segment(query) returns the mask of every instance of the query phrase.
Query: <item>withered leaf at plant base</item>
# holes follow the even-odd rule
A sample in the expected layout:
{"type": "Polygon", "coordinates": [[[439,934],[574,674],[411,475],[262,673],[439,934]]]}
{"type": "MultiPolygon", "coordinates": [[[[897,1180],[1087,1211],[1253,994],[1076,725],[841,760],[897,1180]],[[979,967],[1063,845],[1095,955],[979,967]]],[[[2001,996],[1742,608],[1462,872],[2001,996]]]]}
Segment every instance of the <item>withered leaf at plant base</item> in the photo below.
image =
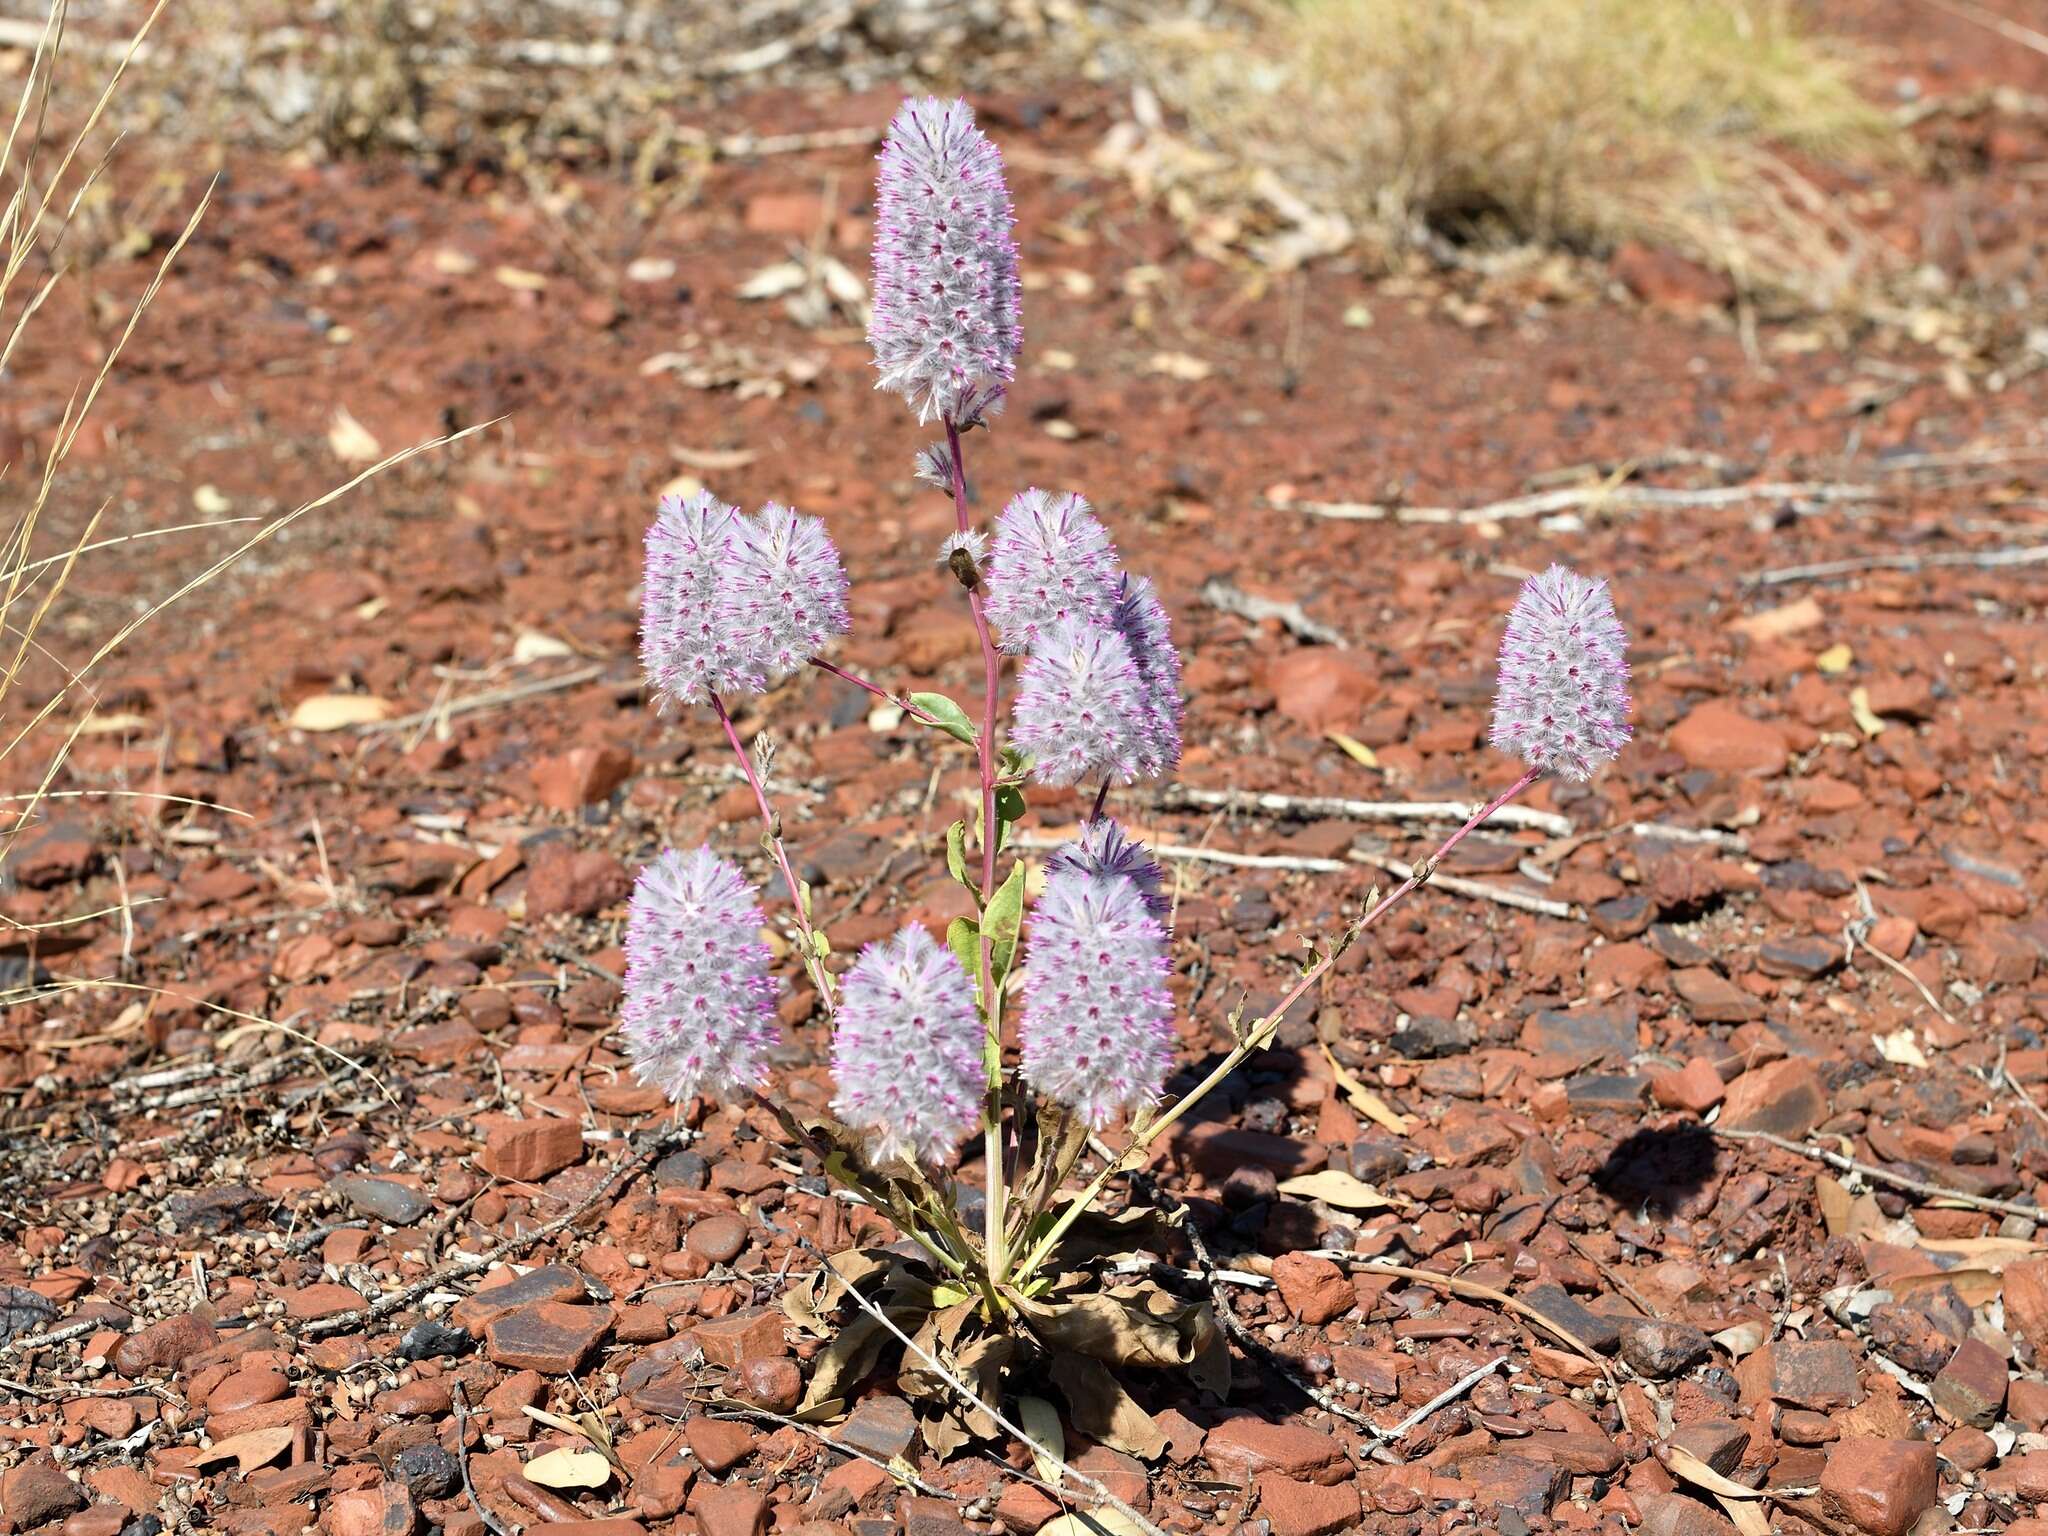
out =
{"type": "Polygon", "coordinates": [[[1050,1100],[1041,1101],[1036,1116],[1036,1145],[1029,1169],[1014,1199],[1012,1241],[1021,1247],[1029,1229],[1044,1216],[1049,1201],[1071,1173],[1087,1143],[1087,1124],[1050,1100]]]}
{"type": "Polygon", "coordinates": [[[1183,1302],[1148,1280],[1097,1291],[1091,1275],[1062,1275],[1047,1300],[1014,1298],[1030,1330],[1054,1353],[1072,1352],[1117,1365],[1151,1368],[1173,1368],[1189,1366],[1208,1346],[1218,1329],[1208,1301],[1183,1302]]]}
{"type": "Polygon", "coordinates": [[[1113,1215],[1090,1209],[1073,1223],[1047,1261],[1046,1269],[1059,1272],[1098,1260],[1123,1258],[1141,1250],[1161,1251],[1172,1234],[1173,1223],[1166,1215],[1150,1206],[1134,1206],[1113,1215]]]}
{"type": "Polygon", "coordinates": [[[1067,1402],[1069,1418],[1077,1431],[1093,1440],[1147,1461],[1156,1459],[1165,1449],[1166,1437],[1152,1417],[1131,1397],[1101,1360],[1065,1353],[1054,1356],[1048,1374],[1067,1402]]]}
{"type": "Polygon", "coordinates": [[[864,1313],[849,1322],[815,1358],[811,1379],[793,1417],[806,1423],[835,1419],[845,1412],[847,1392],[875,1368],[891,1336],[879,1320],[864,1313]]]}
{"type": "Polygon", "coordinates": [[[1215,1330],[1205,1346],[1188,1367],[1188,1375],[1198,1389],[1218,1403],[1227,1402],[1231,1391],[1232,1377],[1232,1358],[1228,1338],[1220,1328],[1215,1330]]]}

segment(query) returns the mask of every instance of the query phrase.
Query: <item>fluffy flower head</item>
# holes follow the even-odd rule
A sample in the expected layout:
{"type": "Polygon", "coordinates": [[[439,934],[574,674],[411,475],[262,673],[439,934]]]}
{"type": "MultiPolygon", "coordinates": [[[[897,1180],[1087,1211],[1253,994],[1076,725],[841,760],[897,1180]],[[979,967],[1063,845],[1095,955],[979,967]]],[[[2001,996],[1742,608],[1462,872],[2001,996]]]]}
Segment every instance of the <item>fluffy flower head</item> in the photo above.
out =
{"type": "Polygon", "coordinates": [[[769,972],[770,952],[759,936],[764,917],[740,869],[705,846],[688,853],[666,849],[642,870],[631,898],[625,943],[626,963],[620,1027],[638,1076],[678,1101],[697,1093],[720,1097],[749,1093],[765,1080],[769,1054],[780,1039],[775,1019],[776,985],[769,972]]]}
{"type": "Polygon", "coordinates": [[[852,1127],[876,1134],[876,1157],[938,1163],[948,1157],[978,1124],[984,1085],[982,1027],[968,979],[952,952],[936,943],[922,927],[911,925],[889,940],[868,945],[845,974],[832,1048],[833,1073],[838,1090],[832,1108],[852,1127]]]}
{"type": "Polygon", "coordinates": [[[1012,743],[1034,757],[1032,776],[1046,785],[1063,786],[1102,777],[1123,785],[1141,777],[1149,757],[1145,696],[1142,678],[1125,638],[1106,625],[1069,620],[1045,634],[1022,670],[1013,707],[1012,743]]]}
{"type": "Polygon", "coordinates": [[[1508,619],[1500,653],[1498,684],[1491,738],[1493,746],[1522,758],[1530,766],[1581,782],[1617,754],[1630,738],[1626,631],[1617,619],[1606,582],[1585,578],[1561,565],[1554,565],[1525,583],[1508,619]]]}
{"type": "Polygon", "coordinates": [[[987,567],[987,618],[1000,632],[1002,648],[1010,654],[1025,654],[1063,621],[1074,619],[1110,623],[1116,606],[1119,574],[1117,554],[1103,526],[1080,495],[1031,488],[1017,494],[998,518],[987,567]]]}
{"type": "Polygon", "coordinates": [[[715,691],[731,691],[743,686],[749,670],[737,634],[725,615],[730,563],[728,551],[739,515],[737,509],[702,491],[688,498],[664,496],[646,536],[642,594],[641,654],[648,681],[664,702],[697,702],[715,691]]]}
{"type": "Polygon", "coordinates": [[[1156,1099],[1171,1068],[1175,1038],[1165,930],[1137,881],[1125,874],[1086,868],[1090,855],[1076,848],[1048,864],[1045,888],[1028,921],[1023,1015],[1020,1030],[1023,1073],[1036,1089],[1078,1114],[1093,1130],[1156,1099]]]}
{"type": "Polygon", "coordinates": [[[1129,648],[1138,674],[1140,695],[1138,777],[1160,777],[1179,767],[1182,749],[1181,661],[1171,641],[1171,621],[1149,578],[1123,576],[1111,621],[1129,648]]]}
{"type": "Polygon", "coordinates": [[[772,502],[751,518],[703,491],[688,499],[664,497],[647,535],[642,600],[641,648],[646,677],[663,704],[703,702],[712,694],[758,693],[788,676],[849,628],[844,569],[822,521],[772,502]]]}
{"type": "Polygon", "coordinates": [[[925,98],[906,101],[890,125],[879,159],[875,210],[873,305],[868,334],[883,387],[902,393],[924,421],[939,417],[961,425],[986,412],[1014,374],[1014,357],[1021,344],[1019,286],[1011,204],[997,148],[978,130],[966,102],[925,98]]]}
{"type": "Polygon", "coordinates": [[[1047,862],[1047,877],[1064,870],[1089,875],[1111,875],[1125,877],[1136,885],[1148,911],[1164,924],[1171,910],[1171,901],[1164,891],[1164,872],[1143,842],[1132,839],[1114,818],[1104,816],[1085,823],[1078,837],[1055,852],[1047,862]]]}
{"type": "Polygon", "coordinates": [[[783,680],[848,629],[847,580],[840,558],[821,521],[771,501],[754,517],[736,521],[725,597],[732,632],[748,664],[758,671],[760,688],[783,680]]]}

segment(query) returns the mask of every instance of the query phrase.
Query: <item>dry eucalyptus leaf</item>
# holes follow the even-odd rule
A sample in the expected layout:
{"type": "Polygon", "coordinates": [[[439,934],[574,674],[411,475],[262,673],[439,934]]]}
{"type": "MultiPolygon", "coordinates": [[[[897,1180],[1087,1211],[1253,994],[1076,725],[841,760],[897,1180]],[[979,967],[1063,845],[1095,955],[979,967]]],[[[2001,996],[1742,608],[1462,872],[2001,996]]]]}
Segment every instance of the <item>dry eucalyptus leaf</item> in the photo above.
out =
{"type": "Polygon", "coordinates": [[[1363,767],[1377,770],[1380,765],[1377,756],[1368,745],[1340,731],[1333,730],[1326,733],[1328,739],[1353,760],[1363,767]]]}
{"type": "Polygon", "coordinates": [[[1165,1451],[1166,1437],[1152,1417],[1135,1401],[1100,1360],[1073,1354],[1056,1355],[1049,1371],[1054,1383],[1066,1398],[1071,1419],[1077,1431],[1112,1448],[1147,1461],[1157,1459],[1165,1451]]]}
{"type": "Polygon", "coordinates": [[[1032,1449],[1035,1473],[1042,1480],[1057,1484],[1060,1476],[1059,1463],[1065,1459],[1065,1444],[1063,1427],[1056,1407],[1046,1398],[1025,1394],[1017,1399],[1018,1423],[1036,1445],[1043,1447],[1049,1455],[1032,1449]]]}
{"type": "Polygon", "coordinates": [[[737,295],[745,300],[764,300],[788,294],[804,286],[808,276],[802,264],[795,261],[781,261],[761,269],[738,288],[737,295]]]}
{"type": "Polygon", "coordinates": [[[1392,1203],[1373,1187],[1341,1169],[1327,1168],[1317,1172],[1293,1177],[1278,1183],[1279,1192],[1352,1210],[1367,1210],[1385,1208],[1392,1203]]]}
{"type": "Polygon", "coordinates": [[[239,1472],[245,1475],[267,1464],[291,1445],[296,1432],[289,1426],[280,1425],[252,1430],[219,1441],[199,1454],[193,1461],[194,1466],[203,1467],[230,1459],[235,1460],[239,1472]]]}
{"type": "Polygon", "coordinates": [[[546,1452],[525,1463],[523,1474],[529,1482],[552,1489],[574,1488],[585,1489],[601,1487],[612,1478],[612,1467],[607,1458],[597,1451],[563,1446],[546,1452]]]}
{"type": "Polygon", "coordinates": [[[327,732],[388,720],[395,712],[394,706],[387,700],[375,696],[351,694],[312,695],[300,701],[288,721],[289,728],[316,733],[327,732]]]}
{"type": "Polygon", "coordinates": [[[1712,1335],[1713,1342],[1729,1353],[1732,1358],[1739,1361],[1760,1348],[1767,1335],[1767,1327],[1759,1321],[1751,1320],[1731,1326],[1712,1335]]]}
{"type": "Polygon", "coordinates": [[[344,407],[338,407],[328,426],[327,439],[330,450],[342,463],[372,463],[381,456],[382,450],[378,440],[344,407]]]}
{"type": "Polygon", "coordinates": [[[1143,1528],[1128,1516],[1107,1505],[1084,1513],[1071,1513],[1054,1518],[1038,1529],[1037,1536],[1144,1536],[1143,1528]]]}
{"type": "Polygon", "coordinates": [[[564,658],[574,655],[573,649],[565,642],[535,630],[523,630],[515,641],[512,659],[515,664],[522,665],[539,660],[564,658]]]}
{"type": "Polygon", "coordinates": [[[1917,1044],[1915,1032],[1911,1026],[1905,1026],[1890,1035],[1872,1035],[1873,1043],[1882,1058],[1892,1064],[1925,1068],[1929,1063],[1917,1044]]]}

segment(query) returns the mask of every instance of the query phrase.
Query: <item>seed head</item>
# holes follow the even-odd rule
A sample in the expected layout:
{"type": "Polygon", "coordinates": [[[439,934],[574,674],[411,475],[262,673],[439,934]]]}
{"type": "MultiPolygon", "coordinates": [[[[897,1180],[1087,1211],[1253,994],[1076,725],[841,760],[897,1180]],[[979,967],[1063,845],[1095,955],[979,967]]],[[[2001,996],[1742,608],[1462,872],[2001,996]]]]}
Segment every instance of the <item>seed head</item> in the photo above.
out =
{"type": "Polygon", "coordinates": [[[1001,633],[1002,649],[1011,654],[1025,654],[1061,622],[1070,618],[1108,624],[1114,615],[1119,573],[1116,552],[1103,526],[1080,495],[1031,488],[1016,495],[998,518],[986,572],[988,585],[987,618],[1001,633]]]}
{"type": "Polygon", "coordinates": [[[869,332],[882,387],[902,393],[922,420],[942,418],[962,427],[993,409],[993,399],[1011,379],[1022,336],[1012,209],[997,149],[979,130],[965,101],[906,100],[889,128],[879,159],[875,211],[873,304],[869,332]]]}
{"type": "Polygon", "coordinates": [[[1170,773],[1179,766],[1182,750],[1183,701],[1180,692],[1181,662],[1171,640],[1171,621],[1148,577],[1122,577],[1112,622],[1129,648],[1138,673],[1141,705],[1138,777],[1151,778],[1170,773]]]}
{"type": "Polygon", "coordinates": [[[1112,875],[1129,879],[1137,886],[1148,911],[1164,925],[1171,911],[1171,900],[1164,892],[1164,872],[1144,843],[1130,838],[1119,822],[1106,816],[1086,822],[1077,838],[1056,851],[1047,862],[1048,877],[1063,869],[1086,875],[1112,875]]]}
{"type": "Polygon", "coordinates": [[[743,690],[751,670],[728,615],[730,545],[739,516],[737,509],[702,491],[685,500],[675,496],[663,497],[646,536],[642,596],[641,647],[644,670],[662,705],[703,701],[710,693],[743,690]]]}
{"type": "Polygon", "coordinates": [[[757,676],[754,692],[775,684],[796,671],[849,628],[846,574],[823,521],[770,501],[756,517],[736,520],[725,600],[735,641],[757,676]]]}
{"type": "Polygon", "coordinates": [[[1126,639],[1106,625],[1068,620],[1044,635],[1022,670],[1013,707],[1012,741],[1034,758],[1032,777],[1047,785],[1064,786],[1103,776],[1120,785],[1135,781],[1150,760],[1143,683],[1126,639]]]}
{"type": "Polygon", "coordinates": [[[905,1158],[930,1164],[945,1161],[978,1123],[984,1086],[981,1025],[968,979],[951,951],[937,944],[923,928],[912,924],[889,940],[868,945],[845,974],[832,1046],[833,1071],[838,1090],[832,1107],[850,1126],[877,1134],[876,1157],[884,1162],[905,1158]]]}
{"type": "Polygon", "coordinates": [[[754,1091],[766,1079],[768,1057],[780,1038],[775,1019],[776,985],[769,972],[770,952],[759,936],[764,917],[739,867],[703,846],[691,852],[663,851],[641,871],[631,898],[625,941],[626,967],[620,1026],[637,1075],[678,1102],[696,1093],[725,1098],[754,1091]]]}
{"type": "Polygon", "coordinates": [[[1087,870],[1085,851],[1077,849],[1049,863],[1045,887],[1028,921],[1021,1042],[1023,1075],[1041,1093],[1073,1110],[1093,1129],[1100,1129],[1117,1115],[1155,1101],[1171,1068],[1175,1038],[1166,932],[1137,881],[1123,874],[1087,870]]]}
{"type": "Polygon", "coordinates": [[[1497,748],[1521,757],[1529,766],[1581,782],[1617,754],[1630,738],[1626,633],[1617,618],[1607,586],[1556,564],[1524,585],[1508,619],[1500,652],[1498,685],[1491,740],[1497,748]]]}

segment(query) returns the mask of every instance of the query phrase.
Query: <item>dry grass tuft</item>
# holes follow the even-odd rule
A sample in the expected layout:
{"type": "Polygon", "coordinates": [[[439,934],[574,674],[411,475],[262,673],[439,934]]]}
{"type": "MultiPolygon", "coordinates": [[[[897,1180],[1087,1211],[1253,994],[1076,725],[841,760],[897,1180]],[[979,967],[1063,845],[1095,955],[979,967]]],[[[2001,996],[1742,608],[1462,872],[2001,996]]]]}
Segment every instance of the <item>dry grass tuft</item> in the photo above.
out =
{"type": "Polygon", "coordinates": [[[1167,103],[1231,163],[1272,172],[1315,207],[1341,214],[1387,251],[1440,241],[1457,245],[1535,241],[1594,251],[1637,237],[1682,249],[1752,287],[1795,291],[1806,302],[1839,302],[1874,256],[1781,152],[1878,158],[1898,152],[1900,141],[1888,118],[1857,90],[1853,57],[1801,27],[1789,0],[1297,0],[1253,0],[1245,30],[1166,25],[1143,37],[1131,57],[1167,103]]]}

